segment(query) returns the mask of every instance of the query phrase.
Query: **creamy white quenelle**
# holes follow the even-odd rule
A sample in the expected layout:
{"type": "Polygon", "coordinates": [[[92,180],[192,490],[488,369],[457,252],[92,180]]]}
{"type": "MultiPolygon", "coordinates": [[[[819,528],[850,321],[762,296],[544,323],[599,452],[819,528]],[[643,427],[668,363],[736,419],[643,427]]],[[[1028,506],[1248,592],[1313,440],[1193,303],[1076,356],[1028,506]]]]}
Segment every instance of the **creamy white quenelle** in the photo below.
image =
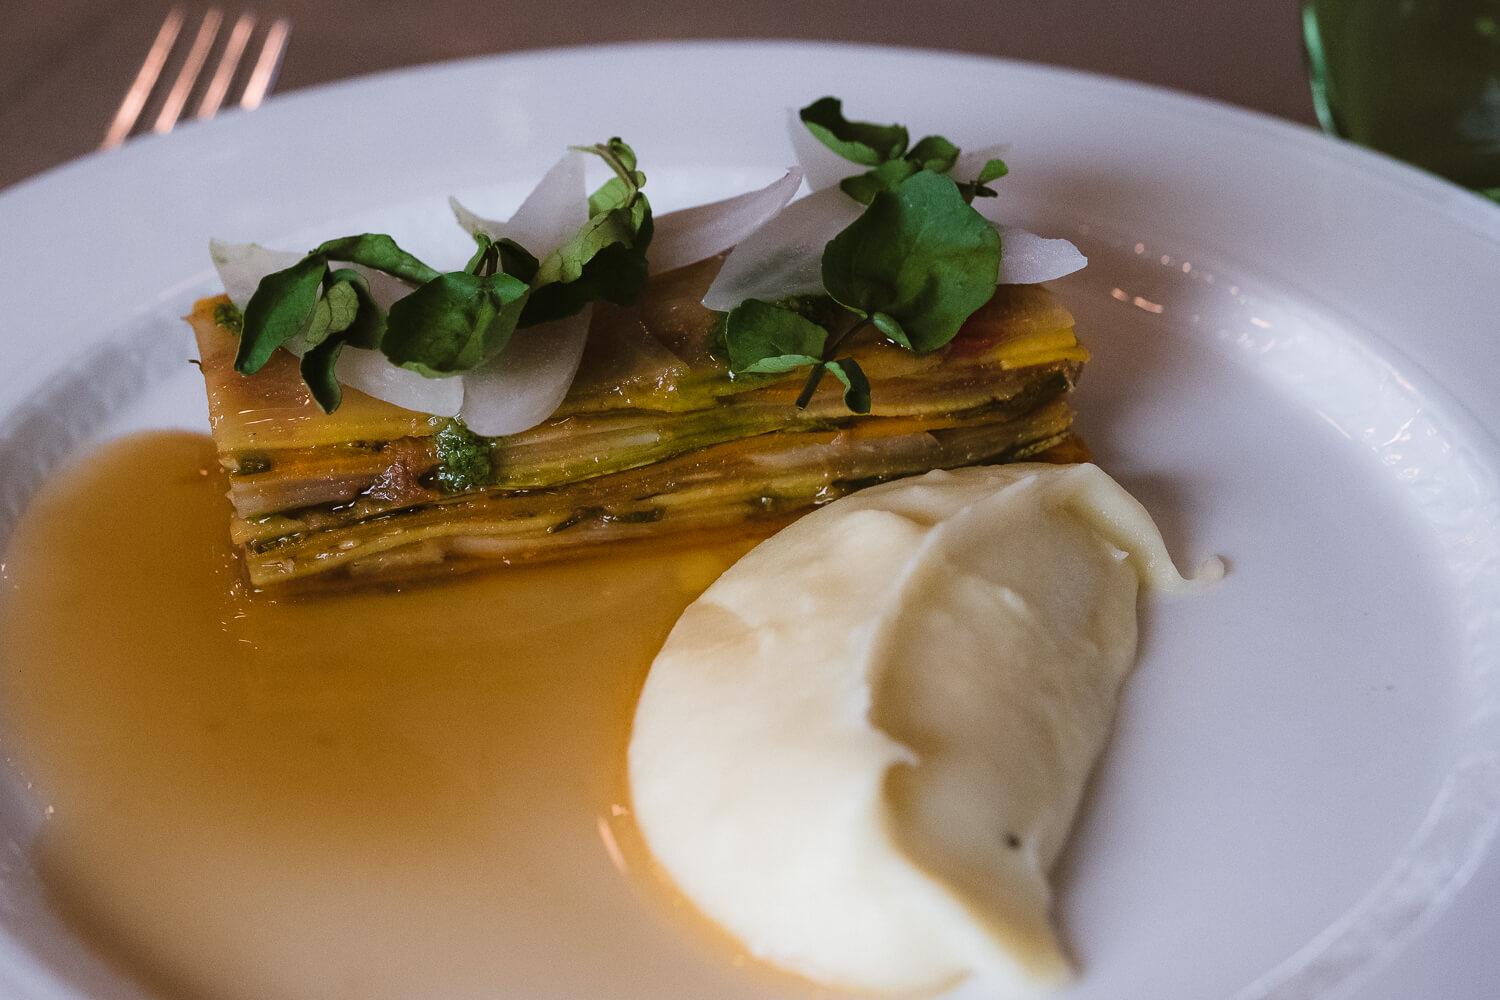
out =
{"type": "MultiPolygon", "coordinates": [[[[929,990],[977,974],[997,998],[1033,996],[1067,983],[1071,970],[1050,923],[1048,872],[1067,836],[1087,779],[1109,733],[1121,685],[1135,659],[1138,590],[1185,588],[1147,511],[1095,466],[1008,465],[941,472],[865,490],[806,516],[746,555],[684,612],[654,663],[638,704],[628,757],[635,818],[654,857],[684,894],[760,959],[826,984],[876,990],[929,990]]],[[[1198,579],[1222,573],[1213,562],[1198,579]]]]}

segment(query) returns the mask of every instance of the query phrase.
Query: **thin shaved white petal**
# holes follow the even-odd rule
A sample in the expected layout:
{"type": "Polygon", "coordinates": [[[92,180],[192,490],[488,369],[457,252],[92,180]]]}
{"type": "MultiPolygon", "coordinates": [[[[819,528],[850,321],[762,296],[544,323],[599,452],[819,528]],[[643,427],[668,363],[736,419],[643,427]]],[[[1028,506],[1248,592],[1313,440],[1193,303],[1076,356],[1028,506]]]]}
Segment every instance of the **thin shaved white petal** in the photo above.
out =
{"type": "MultiPolygon", "coordinates": [[[[583,353],[591,311],[587,308],[573,317],[516,330],[502,352],[462,377],[463,395],[460,416],[475,434],[499,436],[526,430],[549,417],[561,403],[571,385],[583,353]]],[[[486,232],[487,236],[512,238],[541,259],[574,236],[589,220],[584,153],[571,149],[554,164],[508,221],[486,232]]]]}
{"type": "Polygon", "coordinates": [[[448,201],[458,223],[472,235],[482,234],[492,239],[504,237],[514,240],[538,257],[545,256],[575,234],[589,220],[585,175],[585,154],[577,150],[568,150],[543,176],[509,220],[503,222],[482,217],[451,196],[448,201]]]}
{"type": "Polygon", "coordinates": [[[428,378],[416,372],[394,365],[378,351],[346,347],[340,353],[335,366],[335,376],[340,383],[364,392],[374,397],[407,409],[440,416],[454,416],[458,413],[463,400],[463,386],[460,378],[428,378]]]}
{"type": "Polygon", "coordinates": [[[585,153],[569,149],[548,171],[503,227],[499,235],[515,240],[539,258],[550,253],[576,234],[587,222],[589,217],[585,175],[585,153]]]}
{"type": "Polygon", "coordinates": [[[498,221],[487,219],[470,210],[451,195],[448,200],[450,208],[460,226],[472,236],[484,235],[492,239],[496,238],[503,224],[498,221]]]}
{"type": "MultiPolygon", "coordinates": [[[[525,430],[550,416],[565,397],[579,364],[587,334],[589,309],[576,316],[555,322],[517,330],[504,351],[463,376],[439,380],[456,391],[458,399],[444,415],[457,412],[472,430],[486,436],[499,436],[525,430]]],[[[485,219],[450,197],[449,202],[459,224],[473,235],[512,239],[541,259],[574,236],[589,220],[584,153],[569,149],[549,170],[506,222],[485,219]]]]}
{"type": "Polygon", "coordinates": [[[728,311],[748,298],[773,299],[795,294],[822,292],[821,259],[827,242],[858,218],[864,208],[835,186],[818,191],[792,203],[734,248],[701,302],[710,309],[728,311]]]}
{"type": "Polygon", "coordinates": [[[1042,237],[1021,228],[1001,225],[1000,229],[1002,242],[1002,255],[998,284],[1032,284],[1054,280],[1083,268],[1087,263],[1087,258],[1068,240],[1042,237]]]}
{"type": "MultiPolygon", "coordinates": [[[[210,244],[211,257],[226,293],[237,306],[243,308],[261,280],[269,274],[288,268],[307,256],[296,252],[270,249],[253,243],[228,243],[211,239],[210,244]]],[[[383,308],[412,291],[411,286],[394,277],[364,266],[334,261],[333,267],[350,266],[365,278],[375,301],[383,308]]]]}
{"type": "Polygon", "coordinates": [[[291,267],[306,255],[294,252],[273,250],[254,243],[230,243],[210,240],[210,254],[226,293],[236,306],[243,309],[261,280],[269,274],[291,267]]]}
{"type": "Polygon", "coordinates": [[[483,436],[499,436],[521,432],[547,419],[561,403],[571,385],[581,360],[589,326],[591,309],[587,307],[576,316],[517,330],[502,353],[462,377],[464,393],[460,416],[471,430],[483,436]]]}
{"type": "Polygon", "coordinates": [[[735,247],[779,212],[794,196],[801,184],[803,175],[800,168],[792,167],[780,178],[763,188],[722,200],[665,214],[654,219],[654,234],[648,252],[648,260],[653,274],[701,261],[735,247]]]}
{"type": "Polygon", "coordinates": [[[799,109],[788,109],[787,127],[793,150],[811,191],[816,192],[831,187],[836,187],[844,178],[865,172],[867,168],[844,158],[822,143],[801,120],[799,109]]]}
{"type": "Polygon", "coordinates": [[[366,279],[373,299],[381,308],[388,310],[395,301],[413,292],[413,286],[395,277],[362,265],[349,265],[366,279]]]}

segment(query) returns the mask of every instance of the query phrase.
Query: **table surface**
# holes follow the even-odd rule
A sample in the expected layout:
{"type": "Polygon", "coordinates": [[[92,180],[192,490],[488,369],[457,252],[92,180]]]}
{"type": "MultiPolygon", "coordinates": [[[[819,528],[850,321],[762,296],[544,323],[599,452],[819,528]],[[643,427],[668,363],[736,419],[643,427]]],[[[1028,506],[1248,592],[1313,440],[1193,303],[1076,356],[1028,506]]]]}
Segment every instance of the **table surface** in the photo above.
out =
{"type": "MultiPolygon", "coordinates": [[[[446,0],[276,0],[258,10],[263,24],[280,14],[294,25],[276,91],[282,92],[392,68],[507,51],[634,40],[714,38],[791,38],[852,41],[971,52],[1100,72],[1214,98],[1306,124],[1315,122],[1304,78],[1295,0],[1067,0],[1040,4],[1026,0],[933,0],[922,6],[894,0],[867,0],[859,4],[785,0],[631,2],[612,0],[492,8],[487,4],[446,0]]],[[[171,4],[133,0],[0,0],[6,26],[0,43],[0,189],[95,149],[171,4]]],[[[192,10],[184,34],[196,27],[198,11],[192,10]]]]}
{"type": "MultiPolygon", "coordinates": [[[[531,4],[506,8],[453,0],[280,0],[259,10],[264,22],[279,14],[294,25],[276,91],[282,93],[352,76],[444,60],[526,49],[654,39],[777,38],[850,41],[980,53],[1102,73],[1204,96],[1309,126],[1316,124],[1304,77],[1296,0],[1053,0],[930,0],[925,6],[893,0],[868,0],[856,6],[793,0],[742,0],[738,3],[591,0],[583,4],[531,4]]],[[[0,33],[0,190],[96,149],[170,4],[129,0],[0,0],[6,30],[0,33]]],[[[1443,919],[1354,995],[1360,1000],[1400,1000],[1421,995],[1469,999],[1493,995],[1483,979],[1500,972],[1500,960],[1443,967],[1445,954],[1500,954],[1484,941],[1486,921],[1443,919]]],[[[1458,908],[1469,912],[1500,896],[1500,864],[1488,863],[1458,908]]]]}

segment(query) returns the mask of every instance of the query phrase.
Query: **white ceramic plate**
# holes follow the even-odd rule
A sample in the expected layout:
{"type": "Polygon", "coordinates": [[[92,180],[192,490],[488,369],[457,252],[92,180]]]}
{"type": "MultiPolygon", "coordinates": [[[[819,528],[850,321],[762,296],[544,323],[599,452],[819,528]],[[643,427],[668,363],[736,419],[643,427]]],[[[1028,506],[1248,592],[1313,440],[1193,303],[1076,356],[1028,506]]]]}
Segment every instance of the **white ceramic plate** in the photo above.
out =
{"type": "MultiPolygon", "coordinates": [[[[1096,355],[1077,400],[1097,458],[1156,512],[1182,564],[1221,552],[1232,573],[1211,597],[1148,609],[1143,658],[1079,833],[1060,872],[1059,917],[1084,973],[1070,999],[1491,997],[1500,966],[1492,940],[1500,901],[1500,865],[1490,842],[1500,814],[1500,320],[1500,209],[1413,171],[1292,126],[1203,101],[1074,73],[961,56],[816,45],[696,44],[543,52],[398,73],[283,97],[251,116],[232,116],[71,164],[0,195],[0,543],[46,470],[89,439],[139,426],[203,426],[197,388],[176,364],[188,340],[175,319],[213,286],[205,245],[210,235],[295,248],[362,227],[392,232],[419,252],[451,245],[443,199],[454,193],[485,214],[501,214],[565,145],[623,134],[639,151],[659,210],[769,181],[790,161],[783,110],[835,93],[853,116],[900,121],[966,144],[1010,142],[1001,200],[1015,222],[1076,241],[1094,263],[1059,285],[1096,355]]],[[[0,993],[22,1000],[128,995],[45,915],[24,849],[40,820],[30,799],[12,788],[0,803],[0,993]]],[[[685,996],[686,984],[665,981],[653,996],[685,996]]]]}

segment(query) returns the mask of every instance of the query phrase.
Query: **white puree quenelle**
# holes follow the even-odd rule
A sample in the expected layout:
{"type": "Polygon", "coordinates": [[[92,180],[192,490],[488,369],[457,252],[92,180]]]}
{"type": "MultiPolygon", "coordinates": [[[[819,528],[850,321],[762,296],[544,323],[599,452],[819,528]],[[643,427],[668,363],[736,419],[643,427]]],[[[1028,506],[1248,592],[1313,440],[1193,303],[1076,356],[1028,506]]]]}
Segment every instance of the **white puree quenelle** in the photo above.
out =
{"type": "MultiPolygon", "coordinates": [[[[1028,464],[960,469],[873,487],[810,514],[747,554],[685,611],[653,664],[638,705],[629,752],[629,777],[636,820],[652,854],[684,894],[760,959],[826,984],[880,990],[927,990],[976,974],[1001,997],[1032,996],[1066,983],[1071,970],[1049,921],[1048,873],[1067,836],[1088,776],[1109,734],[1121,684],[1135,662],[1137,590],[1180,591],[1195,584],[1177,573],[1148,512],[1098,467],[1028,464]]],[[[1223,575],[1216,559],[1199,573],[1198,582],[1223,575]]]]}

